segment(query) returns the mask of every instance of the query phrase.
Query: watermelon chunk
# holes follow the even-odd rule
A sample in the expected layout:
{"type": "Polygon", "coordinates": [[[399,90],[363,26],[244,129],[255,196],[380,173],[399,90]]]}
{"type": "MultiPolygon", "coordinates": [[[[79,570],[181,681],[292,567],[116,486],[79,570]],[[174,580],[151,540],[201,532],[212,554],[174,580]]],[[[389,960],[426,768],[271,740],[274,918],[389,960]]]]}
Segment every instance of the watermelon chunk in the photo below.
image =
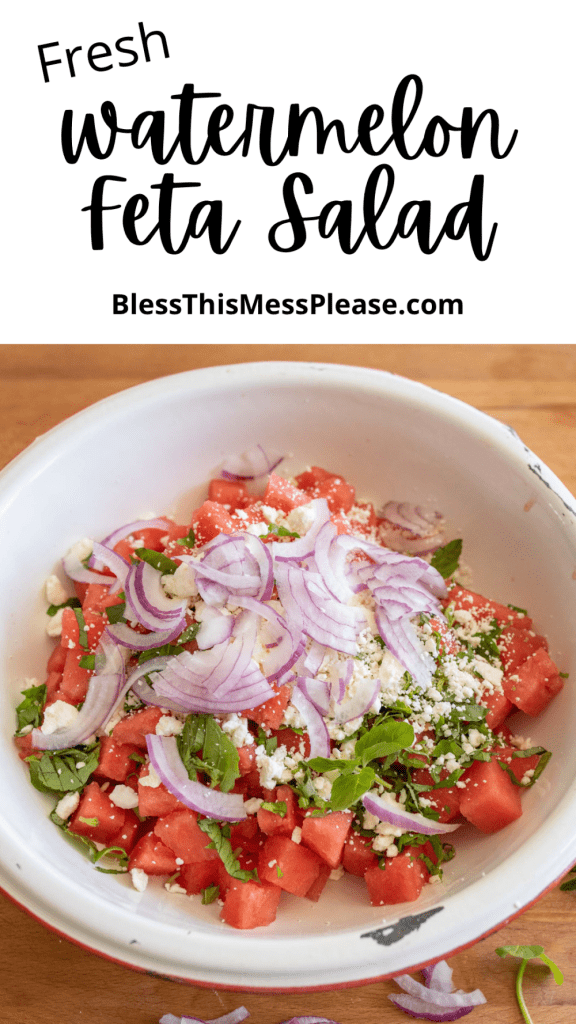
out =
{"type": "Polygon", "coordinates": [[[519,786],[515,786],[503,769],[494,760],[489,762],[476,761],[463,773],[462,780],[467,784],[460,792],[460,809],[465,818],[486,834],[491,834],[505,827],[521,816],[522,812],[519,786]]]}
{"type": "Polygon", "coordinates": [[[211,841],[209,836],[200,829],[197,823],[197,814],[191,810],[186,808],[174,811],[158,820],[154,827],[154,832],[173,853],[185,863],[198,862],[202,860],[219,860],[219,856],[215,849],[206,849],[211,841]]]}
{"type": "Polygon", "coordinates": [[[449,604],[454,604],[455,608],[471,612],[477,620],[489,618],[494,618],[501,627],[511,625],[528,630],[532,628],[532,621],[529,617],[495,601],[486,598],[476,593],[466,589],[456,584],[450,588],[448,598],[441,602],[445,608],[449,604]]]}
{"type": "Polygon", "coordinates": [[[343,849],[342,862],[345,869],[349,873],[359,877],[363,877],[368,868],[377,866],[378,859],[371,846],[371,839],[367,837],[362,836],[352,829],[348,836],[343,849]]]}
{"type": "Polygon", "coordinates": [[[264,505],[279,509],[287,514],[293,509],[302,505],[306,504],[311,500],[309,495],[274,473],[271,473],[268,482],[263,498],[264,505]]]}
{"type": "Polygon", "coordinates": [[[301,845],[296,844],[287,836],[278,835],[269,837],[264,844],[258,859],[258,872],[260,879],[280,888],[299,896],[305,896],[320,872],[321,859],[312,851],[301,845]]]}
{"type": "Polygon", "coordinates": [[[563,681],[558,672],[557,667],[542,646],[513,672],[504,676],[503,685],[505,695],[521,710],[532,716],[540,714],[556,694],[563,689],[563,681]]]}
{"type": "Polygon", "coordinates": [[[83,790],[78,807],[72,816],[69,825],[69,831],[75,834],[87,837],[94,842],[102,843],[107,846],[113,845],[112,841],[117,836],[124,825],[126,812],[113,804],[109,797],[100,788],[97,782],[91,782],[83,790]]]}
{"type": "Polygon", "coordinates": [[[246,717],[255,722],[263,728],[268,729],[278,728],[283,718],[285,710],[289,702],[290,696],[290,691],[287,685],[278,688],[273,682],[271,685],[276,695],[260,705],[258,707],[241,712],[242,717],[246,717]]]}
{"type": "Polygon", "coordinates": [[[384,858],[382,862],[385,865],[383,869],[378,865],[368,868],[364,875],[372,905],[377,906],[395,904],[405,902],[412,902],[418,898],[426,881],[429,877],[429,873],[422,861],[409,847],[393,858],[384,858]]]}
{"type": "Polygon", "coordinates": [[[132,851],[128,863],[128,870],[139,868],[149,875],[172,875],[177,871],[178,867],[173,851],[166,847],[154,833],[148,833],[141,838],[132,851]]]}
{"type": "Polygon", "coordinates": [[[339,811],[321,816],[308,816],[304,818],[302,825],[302,843],[318,855],[333,869],[339,865],[342,859],[343,848],[349,833],[353,815],[352,811],[339,811]]]}
{"type": "Polygon", "coordinates": [[[281,891],[278,887],[253,881],[242,882],[235,880],[226,893],[224,903],[220,916],[225,922],[238,929],[249,929],[265,926],[272,923],[276,917],[276,913],[280,899],[281,891]]]}
{"type": "Polygon", "coordinates": [[[140,753],[138,747],[132,744],[119,744],[113,736],[103,736],[101,739],[99,763],[94,775],[119,782],[124,782],[131,773],[136,773],[138,769],[138,764],[130,755],[140,753]]]}
{"type": "Polygon", "coordinates": [[[113,729],[112,735],[118,743],[127,744],[132,744],[141,750],[147,750],[146,735],[155,733],[156,727],[163,714],[161,708],[149,707],[128,715],[120,720],[113,729]]]}
{"type": "Polygon", "coordinates": [[[202,546],[221,533],[230,534],[235,532],[234,523],[231,516],[223,506],[213,501],[205,501],[192,515],[191,525],[194,530],[197,546],[202,546]]]}

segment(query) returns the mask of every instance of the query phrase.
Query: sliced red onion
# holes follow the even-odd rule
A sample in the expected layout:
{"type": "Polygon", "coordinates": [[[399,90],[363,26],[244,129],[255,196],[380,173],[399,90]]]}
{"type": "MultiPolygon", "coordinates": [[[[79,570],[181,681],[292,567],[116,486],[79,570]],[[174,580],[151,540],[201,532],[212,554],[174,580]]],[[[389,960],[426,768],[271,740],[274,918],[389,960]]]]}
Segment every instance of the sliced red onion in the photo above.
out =
{"type": "Polygon", "coordinates": [[[259,538],[250,534],[228,535],[221,534],[218,543],[207,545],[200,561],[186,557],[181,560],[187,562],[195,574],[197,587],[202,598],[207,604],[221,604],[237,596],[248,596],[261,600],[270,600],[273,588],[273,568],[271,551],[259,538]]]}
{"type": "Polygon", "coordinates": [[[408,537],[400,530],[392,526],[387,527],[381,523],[379,529],[379,538],[382,544],[388,548],[397,552],[417,556],[421,556],[433,553],[444,544],[444,534],[438,532],[430,537],[421,538],[412,536],[408,537]]]}
{"type": "Polygon", "coordinates": [[[424,1020],[432,1022],[453,1022],[472,1012],[476,1004],[457,1008],[441,1010],[439,1007],[435,1007],[425,1000],[409,995],[402,995],[390,994],[388,997],[393,1004],[409,1016],[419,1020],[424,1020]]]}
{"type": "Polygon", "coordinates": [[[35,749],[48,750],[60,750],[77,746],[85,741],[108,720],[115,707],[125,682],[124,663],[122,656],[115,644],[103,636],[96,652],[96,670],[89,683],[86,698],[73,724],[67,727],[58,729],[51,733],[44,733],[38,727],[32,731],[32,742],[35,749]]]}
{"type": "Polygon", "coordinates": [[[441,513],[424,509],[407,502],[398,502],[390,501],[382,509],[381,516],[398,526],[418,536],[423,537],[436,532],[443,518],[441,513]]]}
{"type": "Polygon", "coordinates": [[[272,472],[280,463],[285,456],[273,448],[265,449],[259,444],[239,455],[227,457],[222,467],[221,474],[224,479],[233,480],[253,480],[272,472]]]}
{"type": "Polygon", "coordinates": [[[206,1020],[197,1017],[187,1016],[177,1017],[172,1014],[165,1014],[160,1020],[159,1024],[239,1024],[250,1015],[248,1010],[242,1006],[231,1012],[214,1019],[206,1020]]]}
{"type": "MultiPolygon", "coordinates": [[[[106,567],[111,569],[117,579],[112,584],[110,588],[110,593],[114,593],[124,585],[130,565],[124,558],[111,549],[94,541],[93,550],[93,554],[89,564],[94,564],[95,568],[100,569],[106,567]]],[[[108,582],[105,578],[101,581],[105,583],[108,582]]]]}
{"type": "Polygon", "coordinates": [[[323,717],[311,701],[300,687],[301,681],[299,677],[298,684],[293,690],[291,700],[304,719],[310,742],[310,758],[318,756],[330,757],[330,738],[323,717]]]}
{"type": "Polygon", "coordinates": [[[354,667],[354,663],[352,659],[348,659],[345,665],[344,671],[332,688],[332,698],[338,703],[342,702],[346,694],[346,690],[352,679],[354,667]]]}
{"type": "Polygon", "coordinates": [[[329,592],[320,575],[290,564],[278,563],[276,567],[276,581],[280,600],[287,614],[287,620],[319,643],[341,652],[353,655],[357,654],[357,636],[365,621],[364,612],[359,608],[348,607],[336,600],[329,592]]]}
{"type": "Polygon", "coordinates": [[[206,650],[231,638],[235,620],[232,615],[210,605],[204,605],[201,616],[200,627],[196,635],[196,642],[200,650],[206,650]]]}
{"type": "Polygon", "coordinates": [[[379,678],[364,677],[358,680],[351,695],[345,693],[340,702],[336,703],[334,711],[334,720],[341,724],[363,716],[371,708],[380,689],[380,682],[379,678]]]}
{"type": "Polygon", "coordinates": [[[410,812],[404,809],[402,805],[389,794],[378,796],[374,791],[368,791],[362,798],[362,802],[366,810],[388,824],[402,828],[407,832],[414,832],[426,835],[433,835],[449,833],[454,831],[461,826],[441,823],[425,817],[421,814],[410,812]]]}
{"type": "Polygon", "coordinates": [[[316,539],[314,550],[314,563],[328,590],[334,598],[344,603],[350,600],[354,592],[344,572],[347,551],[337,543],[338,535],[337,529],[330,520],[321,528],[316,539]]]}
{"type": "Polygon", "coordinates": [[[330,703],[330,687],[327,681],[319,679],[312,679],[300,677],[298,685],[321,715],[326,716],[328,712],[330,703]]]}
{"type": "Polygon", "coordinates": [[[408,995],[389,995],[390,1000],[407,1014],[418,1019],[441,1022],[455,1021],[471,1012],[474,1007],[486,1003],[486,999],[479,989],[466,993],[461,990],[452,991],[451,970],[445,962],[441,962],[444,966],[441,971],[442,986],[425,986],[405,973],[393,979],[408,995]]]}
{"type": "Polygon", "coordinates": [[[317,536],[324,525],[330,521],[330,511],[325,498],[311,500],[309,504],[314,514],[314,519],[305,535],[288,543],[275,542],[271,545],[273,557],[275,561],[299,562],[305,560],[313,555],[317,536]]]}
{"type": "Polygon", "coordinates": [[[276,679],[291,668],[302,654],[304,649],[304,639],[299,629],[291,627],[283,617],[273,608],[268,605],[248,597],[239,596],[233,599],[239,606],[263,618],[269,625],[265,628],[261,628],[261,642],[268,650],[263,668],[269,681],[276,679]]]}
{"type": "Polygon", "coordinates": [[[454,987],[452,982],[453,970],[445,960],[441,960],[435,964],[422,969],[426,987],[436,989],[447,992],[452,992],[454,987]]]}
{"type": "Polygon", "coordinates": [[[247,817],[242,794],[223,793],[190,779],[179,754],[175,737],[166,737],[148,734],[146,740],[149,757],[154,769],[167,789],[186,806],[199,813],[212,819],[228,821],[240,821],[247,817]]]}
{"type": "Polygon", "coordinates": [[[62,560],[63,567],[69,578],[77,582],[90,583],[109,584],[114,583],[113,579],[102,574],[86,568],[79,558],[70,551],[62,560]]]}
{"type": "Polygon", "coordinates": [[[183,629],[187,599],[174,599],[166,596],[161,583],[162,573],[147,562],[140,561],[130,567],[125,580],[126,601],[136,620],[147,629],[154,630],[169,629],[179,623],[183,629]]]}
{"type": "Polygon", "coordinates": [[[304,672],[314,677],[320,669],[326,654],[326,645],[319,644],[316,640],[312,640],[311,644],[303,664],[304,672]]]}
{"type": "Polygon", "coordinates": [[[117,622],[106,627],[106,631],[116,643],[135,651],[145,651],[160,647],[175,640],[183,630],[185,618],[168,629],[154,631],[146,634],[139,633],[132,629],[125,623],[117,622]]]}
{"type": "Polygon", "coordinates": [[[435,666],[433,659],[424,649],[423,645],[417,636],[414,628],[410,620],[410,612],[405,613],[403,617],[391,620],[382,606],[375,606],[375,619],[379,634],[392,654],[411,675],[416,685],[424,689],[430,685],[435,666]]]}
{"type": "MultiPolygon", "coordinates": [[[[139,520],[124,525],[118,528],[102,540],[101,544],[109,548],[114,548],[117,543],[128,536],[136,534],[137,535],[139,531],[147,529],[158,529],[166,533],[169,528],[169,524],[165,519],[155,518],[156,519],[139,520]]],[[[94,568],[98,568],[97,562],[101,555],[95,550],[89,564],[94,568]]]]}

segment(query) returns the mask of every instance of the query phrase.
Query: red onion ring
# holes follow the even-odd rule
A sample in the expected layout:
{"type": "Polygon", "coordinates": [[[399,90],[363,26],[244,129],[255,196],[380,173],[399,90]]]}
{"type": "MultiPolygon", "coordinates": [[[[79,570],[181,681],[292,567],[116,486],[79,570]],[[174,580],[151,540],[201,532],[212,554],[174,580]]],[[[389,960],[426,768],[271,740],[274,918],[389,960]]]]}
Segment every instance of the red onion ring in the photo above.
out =
{"type": "Polygon", "coordinates": [[[425,1020],[442,1022],[455,1021],[468,1014],[476,1006],[487,1002],[481,990],[466,993],[461,990],[453,991],[451,978],[452,972],[444,960],[438,966],[440,970],[436,977],[441,978],[442,984],[425,986],[408,975],[401,975],[393,979],[408,995],[389,995],[392,1002],[410,1016],[425,1020]]]}
{"type": "Polygon", "coordinates": [[[220,792],[190,779],[179,754],[175,737],[164,737],[153,734],[147,734],[146,741],[149,757],[154,769],[167,789],[181,802],[194,811],[212,819],[235,822],[247,818],[243,798],[240,794],[220,792]]]}
{"type": "Polygon", "coordinates": [[[86,697],[74,723],[67,727],[58,729],[51,733],[45,734],[38,727],[31,731],[33,747],[40,750],[60,750],[75,746],[84,742],[109,719],[117,703],[125,682],[124,663],[121,653],[116,646],[103,636],[96,652],[96,671],[90,680],[86,697]]]}
{"type": "Polygon", "coordinates": [[[335,705],[334,714],[334,720],[341,724],[363,716],[370,708],[380,690],[380,682],[379,678],[364,677],[358,681],[351,696],[344,694],[343,698],[335,705]]]}
{"type": "Polygon", "coordinates": [[[445,960],[441,960],[435,964],[422,969],[426,987],[436,989],[447,992],[452,992],[454,987],[452,980],[453,970],[445,960]]]}
{"type": "Polygon", "coordinates": [[[438,1008],[433,1009],[429,1002],[410,995],[400,995],[390,994],[388,997],[393,1004],[409,1016],[420,1020],[424,1020],[441,1024],[458,1020],[471,1012],[474,1006],[461,1007],[456,1009],[442,1011],[438,1008]]]}
{"type": "Polygon", "coordinates": [[[212,543],[204,549],[204,554],[200,562],[186,555],[182,560],[187,562],[195,574],[197,587],[202,598],[207,604],[219,604],[237,596],[248,596],[262,600],[270,600],[273,588],[273,566],[271,553],[259,538],[249,534],[229,535],[221,534],[218,544],[212,543]]]}
{"type": "Polygon", "coordinates": [[[311,500],[309,504],[314,513],[314,519],[305,535],[288,543],[275,542],[271,545],[273,557],[275,561],[299,562],[305,560],[313,555],[317,536],[324,525],[330,521],[330,511],[325,498],[311,500]]]}
{"type": "Polygon", "coordinates": [[[106,584],[115,582],[112,578],[106,576],[100,573],[87,569],[77,557],[69,552],[62,560],[63,567],[69,578],[77,582],[106,584]]]}
{"type": "Polygon", "coordinates": [[[338,537],[337,529],[330,520],[319,531],[316,540],[314,550],[314,562],[328,590],[334,598],[344,603],[348,602],[353,595],[353,591],[344,572],[344,566],[346,559],[346,550],[337,543],[338,537]]]}
{"type": "Polygon", "coordinates": [[[118,622],[107,626],[105,631],[116,643],[135,651],[145,651],[160,647],[175,640],[182,631],[185,620],[184,618],[168,629],[154,631],[146,634],[139,633],[132,629],[125,623],[118,622]]]}
{"type": "Polygon", "coordinates": [[[427,536],[438,531],[438,525],[443,519],[442,514],[436,511],[424,510],[410,503],[390,501],[382,509],[381,516],[403,529],[421,537],[427,536]]]}
{"type": "Polygon", "coordinates": [[[291,700],[304,719],[310,740],[310,759],[317,756],[330,757],[330,738],[323,717],[305,693],[300,687],[301,680],[299,676],[298,685],[293,689],[291,700]]]}
{"type": "Polygon", "coordinates": [[[328,712],[330,703],[330,688],[328,682],[324,680],[299,677],[298,685],[317,710],[322,716],[326,716],[328,712]]]}
{"type": "MultiPolygon", "coordinates": [[[[109,568],[114,574],[116,578],[110,587],[109,593],[115,593],[125,582],[127,574],[130,568],[130,564],[121,556],[111,549],[94,541],[93,548],[93,554],[89,564],[94,563],[94,567],[98,569],[105,567],[109,568]]],[[[101,582],[106,583],[109,581],[104,577],[101,582]]]]}
{"type": "Polygon", "coordinates": [[[285,457],[276,450],[270,447],[267,451],[259,444],[239,455],[227,457],[221,469],[221,475],[224,479],[233,480],[253,480],[272,472],[285,457]]]}
{"type": "Polygon", "coordinates": [[[235,620],[233,616],[225,613],[221,610],[209,605],[205,605],[203,610],[199,629],[196,635],[196,640],[199,650],[205,650],[228,640],[232,635],[235,620]]]}
{"type": "Polygon", "coordinates": [[[335,600],[327,589],[320,575],[290,564],[279,563],[276,567],[276,581],[280,600],[287,613],[287,620],[319,643],[341,652],[353,655],[357,654],[357,635],[365,621],[365,616],[361,609],[348,607],[335,600]]]}
{"type": "Polygon", "coordinates": [[[214,1019],[205,1021],[200,1018],[189,1016],[176,1017],[172,1014],[165,1014],[160,1020],[159,1024],[238,1024],[250,1015],[246,1008],[242,1006],[227,1014],[214,1019]]]}
{"type": "Polygon", "coordinates": [[[401,804],[393,798],[386,795],[380,796],[370,790],[362,798],[362,802],[366,810],[388,824],[402,828],[408,832],[414,832],[426,835],[434,835],[451,833],[461,826],[445,824],[426,818],[421,814],[404,810],[401,804]]]}
{"type": "Polygon", "coordinates": [[[239,606],[265,619],[274,628],[270,631],[271,639],[265,666],[267,673],[266,677],[269,681],[276,679],[293,666],[303,652],[304,646],[304,641],[300,631],[290,626],[287,622],[274,608],[248,597],[239,597],[233,598],[239,606]]]}
{"type": "Polygon", "coordinates": [[[126,601],[136,620],[147,629],[160,630],[175,627],[178,622],[183,629],[187,599],[174,599],[166,596],[161,583],[162,573],[147,562],[141,561],[130,567],[125,580],[126,601]]]}
{"type": "Polygon", "coordinates": [[[304,671],[311,676],[314,677],[320,669],[324,659],[327,650],[326,645],[319,644],[316,640],[312,640],[311,644],[303,664],[304,671]]]}
{"type": "MultiPolygon", "coordinates": [[[[120,527],[104,538],[101,543],[104,547],[113,548],[121,540],[132,534],[137,534],[140,530],[149,529],[157,529],[162,530],[166,533],[169,528],[169,524],[166,519],[154,518],[156,519],[138,520],[120,527]]],[[[92,568],[98,568],[97,561],[99,557],[95,551],[89,563],[92,568]]]]}

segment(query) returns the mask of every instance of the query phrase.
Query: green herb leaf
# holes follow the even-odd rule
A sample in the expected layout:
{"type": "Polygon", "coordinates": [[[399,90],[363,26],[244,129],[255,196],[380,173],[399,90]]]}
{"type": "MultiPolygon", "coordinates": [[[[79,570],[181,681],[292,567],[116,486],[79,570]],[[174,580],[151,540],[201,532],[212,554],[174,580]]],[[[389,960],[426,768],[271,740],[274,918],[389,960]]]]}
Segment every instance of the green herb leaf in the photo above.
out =
{"type": "Polygon", "coordinates": [[[136,752],[131,752],[128,756],[128,758],[139,764],[145,764],[146,760],[145,756],[136,752]]]}
{"type": "Polygon", "coordinates": [[[177,539],[176,543],[180,545],[192,548],[195,546],[195,534],[193,528],[190,528],[188,534],[184,537],[177,539]]]}
{"type": "Polygon", "coordinates": [[[80,658],[78,663],[80,667],[89,670],[93,671],[95,668],[95,654],[87,654],[89,655],[84,655],[80,658]]]}
{"type": "Polygon", "coordinates": [[[507,607],[521,614],[526,615],[528,614],[527,610],[519,607],[509,603],[508,602],[507,607]]]}
{"type": "Polygon", "coordinates": [[[261,809],[269,811],[273,813],[277,814],[282,817],[285,817],[287,812],[287,805],[285,801],[280,801],[274,802],[264,801],[261,806],[261,809]]]}
{"type": "Polygon", "coordinates": [[[432,557],[430,564],[437,570],[444,579],[451,577],[458,567],[460,557],[462,550],[462,539],[455,539],[437,550],[432,557]]]}
{"type": "Polygon", "coordinates": [[[187,643],[195,639],[198,632],[200,628],[200,623],[196,622],[190,624],[177,639],[177,644],[179,645],[187,643]]]}
{"type": "Polygon", "coordinates": [[[74,608],[73,610],[78,623],[79,635],[79,643],[82,648],[87,651],[89,650],[88,637],[83,613],[81,608],[74,608]]]}
{"type": "Polygon", "coordinates": [[[414,729],[408,722],[398,722],[393,719],[388,719],[381,724],[371,729],[358,739],[355,746],[355,755],[361,759],[364,766],[374,759],[387,756],[409,748],[414,741],[414,729]]]}
{"type": "Polygon", "coordinates": [[[42,710],[46,701],[46,683],[20,691],[25,699],[16,707],[17,721],[17,735],[19,735],[24,728],[30,725],[37,727],[40,725],[42,710]]]}
{"type": "Polygon", "coordinates": [[[146,562],[165,575],[175,573],[178,567],[177,563],[172,560],[160,552],[142,547],[135,549],[134,554],[141,560],[146,562]]]}
{"type": "Polygon", "coordinates": [[[264,746],[266,755],[271,756],[277,748],[278,744],[278,740],[277,736],[270,736],[269,738],[260,726],[258,729],[257,741],[257,745],[261,745],[264,746]]]}
{"type": "MultiPolygon", "coordinates": [[[[571,891],[576,890],[576,877],[565,881],[559,886],[560,890],[565,891],[571,891]]],[[[570,874],[576,874],[576,865],[570,869],[570,874]]]]}
{"type": "Polygon", "coordinates": [[[211,715],[191,715],[187,716],[182,733],[176,738],[181,758],[191,779],[195,779],[198,769],[209,775],[212,785],[219,785],[221,792],[230,792],[239,774],[239,756],[235,746],[211,715]],[[195,756],[202,750],[202,758],[195,756]]]}
{"type": "MultiPolygon", "coordinates": [[[[77,845],[78,843],[87,848],[88,856],[92,863],[96,866],[101,859],[108,856],[114,857],[120,861],[120,868],[116,869],[108,869],[97,867],[97,869],[103,873],[126,873],[128,861],[128,856],[123,848],[118,846],[107,847],[99,851],[95,843],[85,836],[78,835],[69,831],[67,821],[60,818],[54,809],[49,816],[50,818],[77,845]]],[[[96,819],[81,819],[90,822],[98,820],[96,819]]]]}
{"type": "Polygon", "coordinates": [[[169,643],[160,647],[147,650],[140,653],[138,657],[138,664],[142,664],[151,659],[161,656],[173,656],[183,652],[184,648],[177,643],[173,644],[169,643]]]}
{"type": "Polygon", "coordinates": [[[106,615],[110,624],[115,624],[119,622],[126,622],[125,616],[126,604],[127,603],[123,602],[107,607],[105,610],[106,615]]]}
{"type": "Polygon", "coordinates": [[[201,904],[205,905],[210,904],[219,898],[220,890],[218,885],[212,885],[205,888],[201,890],[202,896],[201,904]]]}
{"type": "Polygon", "coordinates": [[[564,979],[561,971],[558,967],[544,952],[542,946],[537,945],[529,946],[511,945],[495,949],[497,956],[504,957],[508,955],[522,960],[516,978],[516,995],[519,1007],[526,1024],[533,1024],[524,999],[522,983],[525,970],[529,960],[535,958],[539,959],[550,968],[556,984],[562,984],[564,979]]]}
{"type": "Polygon", "coordinates": [[[258,880],[256,869],[250,871],[241,868],[238,860],[233,852],[230,840],[223,833],[220,825],[217,821],[207,818],[203,819],[199,818],[197,823],[200,829],[211,838],[210,848],[214,848],[222,861],[227,872],[233,877],[241,881],[258,880]]]}
{"type": "Polygon", "coordinates": [[[58,605],[50,604],[46,612],[47,616],[54,617],[58,611],[66,607],[77,608],[81,607],[81,601],[76,597],[71,597],[61,604],[58,605]]]}
{"type": "Polygon", "coordinates": [[[279,879],[283,877],[284,874],[279,865],[276,865],[276,870],[277,876],[279,879]]]}
{"type": "Polygon", "coordinates": [[[356,774],[349,774],[341,775],[333,782],[329,804],[332,811],[338,811],[346,809],[355,803],[370,789],[376,777],[374,769],[366,767],[356,774]]]}
{"type": "Polygon", "coordinates": [[[41,756],[33,755],[26,758],[29,767],[31,781],[35,788],[42,792],[68,792],[81,790],[87,782],[90,776],[97,767],[99,759],[100,743],[97,741],[91,745],[52,752],[44,752],[41,756]],[[75,767],[79,763],[83,764],[81,768],[75,767]]]}
{"type": "Polygon", "coordinates": [[[300,533],[292,532],[282,525],[278,525],[274,523],[268,524],[268,535],[274,535],[280,537],[289,537],[295,539],[300,539],[300,533]]]}
{"type": "Polygon", "coordinates": [[[78,820],[81,821],[89,826],[93,827],[97,827],[99,824],[99,819],[95,817],[89,818],[80,816],[78,820]]]}

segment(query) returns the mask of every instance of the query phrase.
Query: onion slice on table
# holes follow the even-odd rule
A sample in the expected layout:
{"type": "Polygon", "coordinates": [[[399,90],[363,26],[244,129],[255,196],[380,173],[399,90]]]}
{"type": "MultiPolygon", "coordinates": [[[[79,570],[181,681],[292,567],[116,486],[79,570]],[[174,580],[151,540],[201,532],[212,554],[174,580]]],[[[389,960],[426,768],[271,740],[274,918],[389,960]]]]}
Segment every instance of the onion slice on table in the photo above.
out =
{"type": "Polygon", "coordinates": [[[203,815],[213,819],[233,822],[243,820],[247,817],[242,795],[238,794],[221,792],[190,779],[179,754],[175,737],[163,737],[148,733],[146,740],[149,757],[156,772],[167,789],[186,806],[203,815]]]}
{"type": "Polygon", "coordinates": [[[406,832],[414,832],[426,835],[446,834],[454,831],[460,827],[458,824],[454,825],[446,824],[427,818],[421,814],[408,811],[389,794],[378,796],[375,792],[369,791],[362,798],[363,807],[381,820],[394,826],[403,828],[406,832]]]}
{"type": "Polygon", "coordinates": [[[159,1024],[239,1024],[250,1015],[248,1010],[243,1006],[217,1018],[206,1020],[197,1017],[187,1016],[178,1017],[172,1014],[165,1014],[160,1020],[159,1024]]]}
{"type": "Polygon", "coordinates": [[[330,738],[323,718],[321,714],[300,686],[301,682],[307,682],[299,678],[298,683],[292,693],[291,700],[293,704],[304,718],[310,741],[310,757],[322,756],[328,758],[330,757],[330,738]]]}
{"type": "Polygon", "coordinates": [[[38,727],[32,731],[32,744],[36,749],[56,751],[74,747],[84,742],[109,719],[115,708],[125,684],[124,660],[117,646],[104,635],[101,639],[96,652],[96,670],[89,683],[86,698],[73,724],[50,733],[44,733],[38,727]]]}
{"type": "Polygon", "coordinates": [[[426,986],[406,974],[398,976],[393,979],[407,995],[390,994],[389,999],[400,1009],[411,1017],[436,1022],[450,1022],[455,1021],[468,1014],[477,1006],[487,1002],[482,992],[478,989],[468,993],[461,990],[454,991],[451,978],[452,971],[444,960],[431,969],[427,968],[423,971],[426,981],[426,986]],[[436,984],[430,983],[433,978],[436,984]]]}
{"type": "Polygon", "coordinates": [[[269,473],[278,466],[285,456],[271,446],[266,450],[259,444],[238,455],[227,457],[221,469],[221,477],[230,480],[251,480],[256,479],[269,473]]]}

